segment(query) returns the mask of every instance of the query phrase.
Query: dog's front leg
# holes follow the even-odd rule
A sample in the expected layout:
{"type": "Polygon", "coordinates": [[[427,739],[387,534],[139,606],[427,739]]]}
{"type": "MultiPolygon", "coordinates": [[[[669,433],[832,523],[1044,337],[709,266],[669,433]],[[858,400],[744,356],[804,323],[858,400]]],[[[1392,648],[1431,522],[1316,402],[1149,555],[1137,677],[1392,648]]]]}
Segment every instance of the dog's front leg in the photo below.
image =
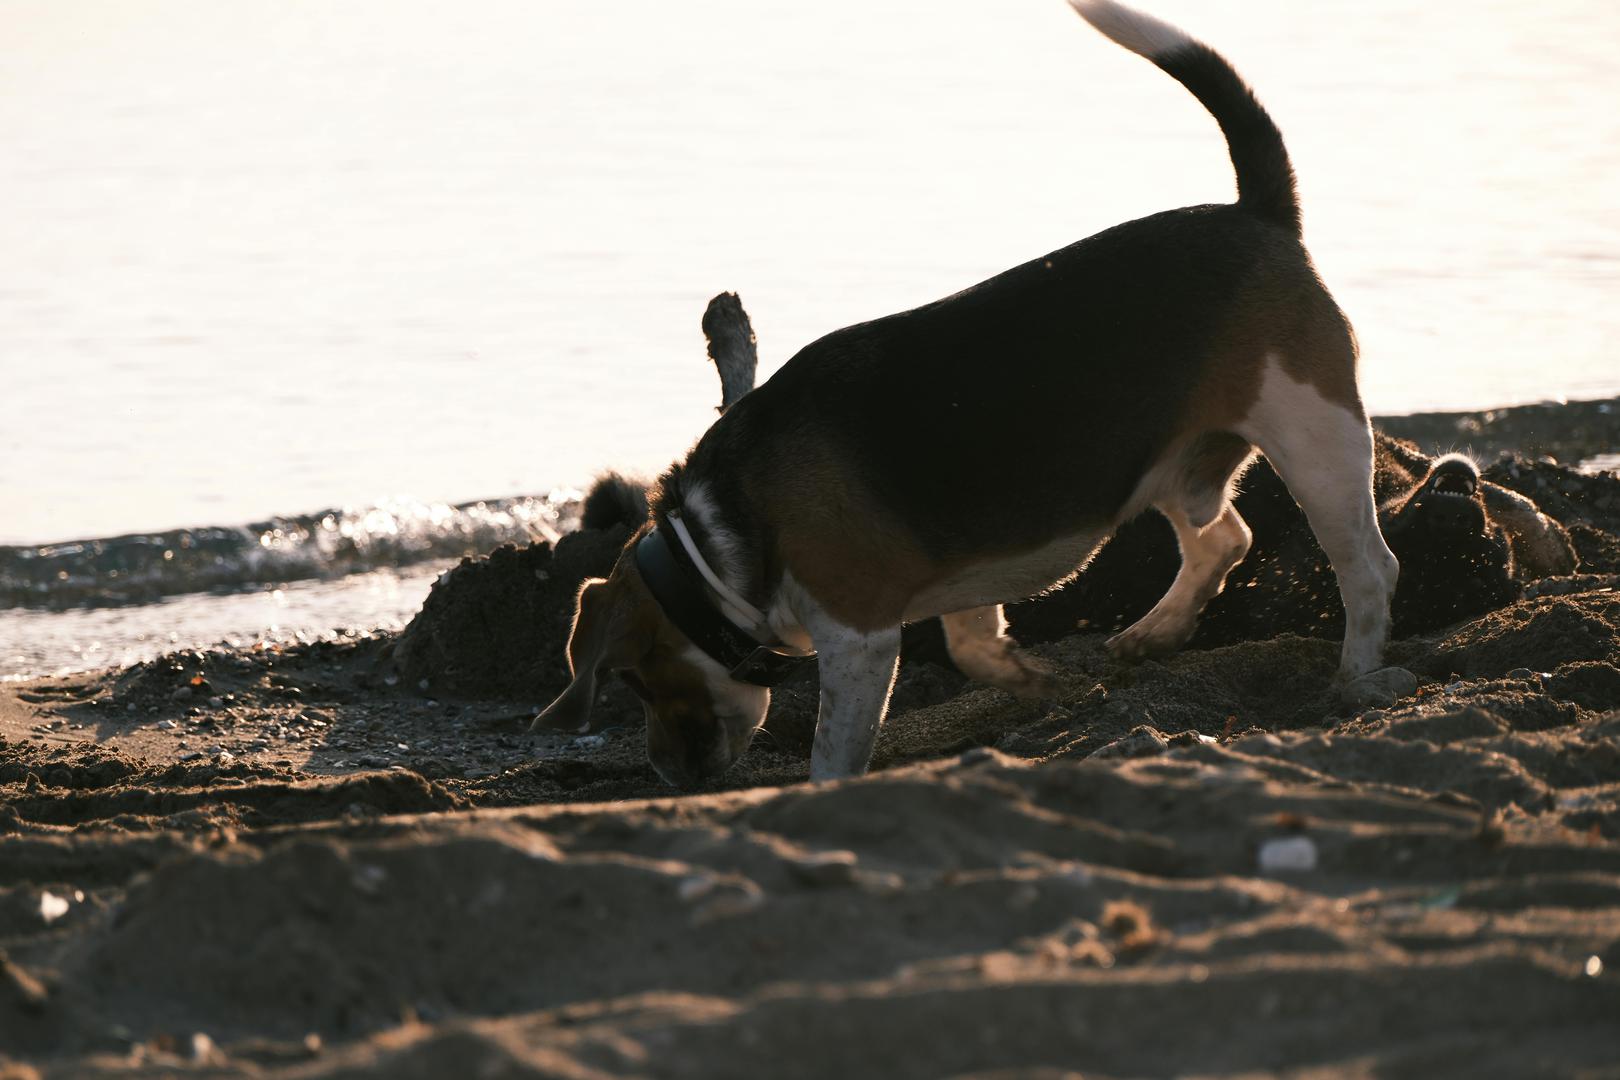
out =
{"type": "Polygon", "coordinates": [[[817,651],[820,686],[818,721],[812,749],[811,779],[819,782],[864,774],[870,760],[876,736],[886,710],[899,659],[901,634],[899,626],[867,634],[828,621],[820,627],[808,626],[817,651]]]}

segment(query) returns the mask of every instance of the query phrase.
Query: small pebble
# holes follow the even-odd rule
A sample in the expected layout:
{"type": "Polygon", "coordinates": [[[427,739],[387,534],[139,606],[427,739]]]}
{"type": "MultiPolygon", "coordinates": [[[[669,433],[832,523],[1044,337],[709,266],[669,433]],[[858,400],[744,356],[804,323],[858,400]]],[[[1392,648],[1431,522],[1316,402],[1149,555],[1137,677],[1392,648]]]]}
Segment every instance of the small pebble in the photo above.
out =
{"type": "Polygon", "coordinates": [[[39,909],[40,915],[45,924],[50,924],[67,913],[71,907],[68,900],[46,890],[40,895],[39,909]]]}
{"type": "Polygon", "coordinates": [[[363,864],[356,867],[352,877],[352,882],[355,889],[362,894],[373,896],[380,892],[388,877],[387,870],[382,866],[371,864],[363,864]]]}
{"type": "Polygon", "coordinates": [[[904,888],[904,880],[899,874],[886,871],[863,871],[857,871],[855,883],[860,891],[877,896],[885,897],[899,894],[904,888]]]}
{"type": "Polygon", "coordinates": [[[193,1034],[190,1041],[190,1048],[192,1061],[197,1064],[219,1064],[223,1059],[223,1055],[210,1036],[205,1033],[199,1032],[193,1034]]]}
{"type": "Polygon", "coordinates": [[[1318,853],[1315,843],[1307,836],[1291,836],[1266,840],[1259,849],[1258,860],[1260,870],[1265,873],[1309,872],[1317,867],[1318,853]]]}

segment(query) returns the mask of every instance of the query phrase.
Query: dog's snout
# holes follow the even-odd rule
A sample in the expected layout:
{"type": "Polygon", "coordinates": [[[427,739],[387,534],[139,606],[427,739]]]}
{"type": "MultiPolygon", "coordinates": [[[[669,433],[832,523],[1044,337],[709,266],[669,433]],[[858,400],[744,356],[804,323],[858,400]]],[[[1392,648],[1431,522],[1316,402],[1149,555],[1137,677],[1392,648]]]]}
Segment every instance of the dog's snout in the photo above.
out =
{"type": "Polygon", "coordinates": [[[665,782],[682,789],[695,788],[725,772],[733,762],[730,744],[723,727],[712,717],[683,714],[679,716],[659,716],[649,708],[649,759],[655,770],[665,782]]]}
{"type": "Polygon", "coordinates": [[[699,786],[700,778],[687,771],[685,767],[671,760],[652,757],[650,761],[654,770],[663,781],[670,786],[683,791],[693,790],[699,786]]]}
{"type": "Polygon", "coordinates": [[[669,752],[650,756],[655,770],[665,782],[684,790],[696,788],[726,771],[731,763],[730,755],[725,753],[723,739],[711,737],[694,739],[674,746],[669,752]]]}
{"type": "Polygon", "coordinates": [[[1476,493],[1478,482],[1477,474],[1473,467],[1462,461],[1453,460],[1443,462],[1435,468],[1430,480],[1430,489],[1436,493],[1467,496],[1471,497],[1476,493]]]}

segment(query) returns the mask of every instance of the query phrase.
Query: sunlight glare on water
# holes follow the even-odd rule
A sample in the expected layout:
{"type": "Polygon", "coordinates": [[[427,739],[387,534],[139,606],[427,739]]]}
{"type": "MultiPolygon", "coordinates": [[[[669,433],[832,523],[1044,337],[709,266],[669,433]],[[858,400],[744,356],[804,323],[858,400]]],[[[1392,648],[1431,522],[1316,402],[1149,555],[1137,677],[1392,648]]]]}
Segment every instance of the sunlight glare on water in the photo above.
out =
{"type": "Polygon", "coordinates": [[[348,638],[378,629],[400,629],[408,622],[448,564],[442,562],[399,569],[382,569],[329,581],[309,581],[224,595],[196,593],[133,607],[90,608],[60,612],[12,610],[0,615],[0,681],[108,667],[120,667],[175,651],[225,646],[235,648],[348,638]],[[356,615],[363,615],[363,624],[355,626],[356,615]]]}

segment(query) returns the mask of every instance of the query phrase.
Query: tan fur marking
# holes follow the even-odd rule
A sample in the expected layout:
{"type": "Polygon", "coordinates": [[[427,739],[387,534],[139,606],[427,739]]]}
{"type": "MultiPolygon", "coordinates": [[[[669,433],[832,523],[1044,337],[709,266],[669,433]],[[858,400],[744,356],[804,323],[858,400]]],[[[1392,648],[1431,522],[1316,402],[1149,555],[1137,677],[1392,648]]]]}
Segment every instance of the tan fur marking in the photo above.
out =
{"type": "Polygon", "coordinates": [[[852,471],[841,467],[827,450],[800,445],[791,474],[781,478],[780,485],[753,494],[757,504],[770,516],[786,571],[833,618],[857,631],[870,632],[898,625],[912,596],[948,569],[921,551],[903,528],[879,505],[876,497],[852,483],[852,471]]]}
{"type": "Polygon", "coordinates": [[[645,529],[631,536],[607,579],[587,579],[577,596],[574,620],[566,649],[573,681],[531,726],[583,730],[594,702],[599,675],[604,671],[633,670],[665,718],[688,715],[701,716],[712,712],[709,692],[701,673],[680,657],[686,640],[664,615],[641,578],[632,554],[645,529]]]}
{"type": "Polygon", "coordinates": [[[1204,432],[1228,431],[1251,412],[1261,388],[1265,366],[1275,357],[1292,380],[1312,386],[1326,401],[1340,405],[1354,415],[1363,415],[1356,379],[1358,348],[1352,327],[1320,281],[1303,249],[1275,252],[1234,300],[1227,322],[1214,335],[1207,361],[1179,428],[1189,438],[1204,432]]]}

